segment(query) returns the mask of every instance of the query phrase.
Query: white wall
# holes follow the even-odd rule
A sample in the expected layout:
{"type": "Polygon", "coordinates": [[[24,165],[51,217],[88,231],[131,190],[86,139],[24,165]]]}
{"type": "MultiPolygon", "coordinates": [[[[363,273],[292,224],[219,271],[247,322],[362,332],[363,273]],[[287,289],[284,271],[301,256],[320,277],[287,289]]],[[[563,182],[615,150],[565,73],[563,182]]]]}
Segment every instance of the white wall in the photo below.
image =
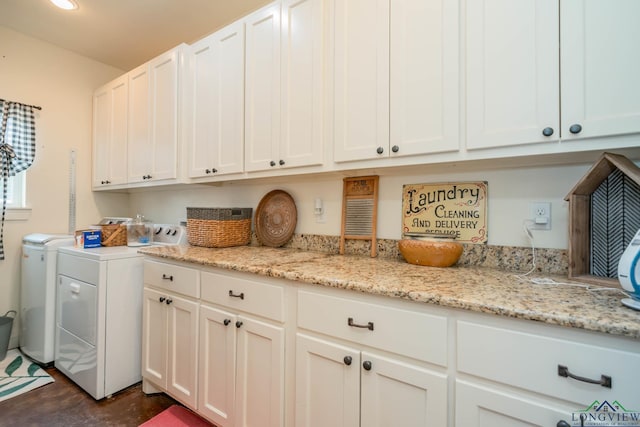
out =
{"type": "MultiPolygon", "coordinates": [[[[380,175],[378,230],[378,238],[397,239],[401,238],[401,219],[402,185],[407,184],[432,183],[458,181],[488,181],[488,245],[529,246],[530,242],[523,232],[523,221],[529,217],[529,202],[547,201],[552,203],[552,229],[548,231],[533,231],[536,247],[566,249],[568,245],[568,205],[563,199],[589,169],[593,162],[551,166],[521,167],[510,166],[510,160],[502,160],[494,162],[470,163],[441,166],[428,165],[392,171],[382,169],[374,172],[380,175]]],[[[131,194],[131,214],[140,213],[152,221],[173,223],[186,219],[186,207],[256,207],[263,196],[272,189],[281,189],[290,193],[295,200],[298,212],[298,223],[295,233],[339,236],[342,204],[342,177],[336,175],[322,176],[303,176],[273,179],[267,181],[228,183],[217,186],[201,186],[131,194]],[[313,212],[315,198],[323,199],[326,214],[324,223],[318,223],[313,212]]],[[[366,173],[353,173],[344,176],[362,176],[366,173]]],[[[600,153],[593,153],[590,157],[597,158],[600,153]]]]}
{"type": "MultiPolygon", "coordinates": [[[[4,232],[5,260],[0,262],[0,315],[11,309],[19,311],[21,244],[22,236],[33,232],[52,233],[68,233],[69,179],[69,161],[71,148],[77,150],[77,225],[81,226],[95,223],[101,216],[120,214],[127,209],[128,196],[120,194],[92,194],[91,189],[91,145],[92,93],[95,88],[121,74],[121,70],[102,64],[0,26],[0,98],[7,100],[42,106],[36,117],[36,157],[33,165],[27,171],[27,205],[33,209],[28,220],[6,221],[4,232]]],[[[19,322],[14,322],[12,345],[16,344],[19,322]]]]}

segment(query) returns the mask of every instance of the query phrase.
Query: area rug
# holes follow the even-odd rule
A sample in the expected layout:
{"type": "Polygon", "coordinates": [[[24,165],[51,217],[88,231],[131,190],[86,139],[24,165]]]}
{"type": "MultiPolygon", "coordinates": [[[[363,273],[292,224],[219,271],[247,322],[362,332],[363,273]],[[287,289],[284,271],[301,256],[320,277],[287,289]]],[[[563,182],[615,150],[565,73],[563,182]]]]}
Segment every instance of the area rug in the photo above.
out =
{"type": "Polygon", "coordinates": [[[12,349],[7,351],[6,357],[0,363],[0,401],[3,401],[47,384],[51,383],[55,380],[43,370],[40,366],[33,362],[16,349],[12,349]]]}
{"type": "Polygon", "coordinates": [[[162,412],[139,426],[140,427],[209,427],[213,425],[193,412],[186,408],[178,405],[173,405],[162,412]]]}

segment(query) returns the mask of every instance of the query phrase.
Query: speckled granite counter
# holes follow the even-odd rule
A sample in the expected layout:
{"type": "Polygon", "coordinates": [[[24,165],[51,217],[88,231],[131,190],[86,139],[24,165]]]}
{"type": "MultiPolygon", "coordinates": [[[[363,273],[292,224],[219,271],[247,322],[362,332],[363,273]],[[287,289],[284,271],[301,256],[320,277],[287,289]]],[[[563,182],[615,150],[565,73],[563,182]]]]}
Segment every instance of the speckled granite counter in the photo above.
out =
{"type": "MultiPolygon", "coordinates": [[[[433,268],[413,265],[401,261],[354,256],[344,256],[290,249],[247,246],[219,249],[212,249],[189,246],[160,246],[141,248],[140,253],[157,257],[313,284],[463,309],[571,327],[640,339],[640,313],[623,306],[620,301],[623,296],[619,291],[611,290],[590,291],[586,287],[549,284],[537,284],[520,280],[515,273],[480,267],[433,268]]],[[[565,276],[544,276],[559,282],[568,282],[565,276]]]]}

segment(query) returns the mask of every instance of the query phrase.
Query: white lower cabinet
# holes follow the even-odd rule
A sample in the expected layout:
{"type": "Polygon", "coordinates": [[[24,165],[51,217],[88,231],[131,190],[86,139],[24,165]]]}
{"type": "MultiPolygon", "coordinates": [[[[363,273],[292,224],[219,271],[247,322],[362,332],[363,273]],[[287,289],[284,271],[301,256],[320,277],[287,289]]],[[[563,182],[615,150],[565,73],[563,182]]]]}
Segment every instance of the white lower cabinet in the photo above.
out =
{"type": "Polygon", "coordinates": [[[296,426],[380,426],[445,426],[447,417],[447,378],[445,374],[431,372],[418,366],[339,344],[298,333],[297,337],[296,398],[296,426]]]}
{"type": "Polygon", "coordinates": [[[197,270],[171,264],[144,260],[144,282],[142,364],[143,390],[147,392],[164,391],[191,408],[196,409],[198,340],[198,312],[199,278],[197,270]]]}
{"type": "Polygon", "coordinates": [[[507,392],[493,388],[458,380],[456,384],[456,426],[465,427],[508,427],[543,426],[553,427],[563,420],[572,426],[571,411],[578,408],[560,405],[556,402],[546,402],[516,393],[511,391],[507,392]]]}
{"type": "Polygon", "coordinates": [[[637,396],[637,385],[640,381],[640,373],[630,367],[640,365],[640,342],[580,331],[490,317],[457,321],[456,427],[474,426],[567,426],[580,425],[580,413],[599,421],[605,417],[635,417],[640,401],[637,396]],[[623,408],[634,409],[633,414],[625,413],[623,408]]]}
{"type": "Polygon", "coordinates": [[[197,356],[197,334],[198,302],[177,295],[148,288],[144,288],[143,347],[142,376],[175,398],[191,408],[196,409],[196,400],[197,380],[196,376],[197,356]]]}
{"type": "Polygon", "coordinates": [[[268,316],[275,313],[276,320],[281,319],[283,312],[282,288],[261,283],[243,280],[221,274],[202,272],[202,303],[200,316],[199,409],[200,413],[221,427],[238,426],[264,426],[275,427],[284,425],[284,393],[285,329],[283,325],[269,320],[263,320],[249,313],[268,316]]]}
{"type": "Polygon", "coordinates": [[[327,340],[315,338],[298,333],[296,339],[296,426],[320,427],[329,426],[358,426],[360,410],[360,353],[356,348],[344,346],[327,340]]]}
{"type": "Polygon", "coordinates": [[[580,412],[594,419],[605,416],[637,417],[640,406],[637,390],[640,378],[640,341],[630,338],[417,303],[207,267],[190,267],[188,263],[146,260],[143,317],[143,391],[148,392],[164,391],[220,427],[389,427],[459,427],[578,426],[580,412]]]}
{"type": "Polygon", "coordinates": [[[310,331],[322,333],[334,338],[317,337],[299,330],[296,339],[296,427],[345,426],[446,426],[448,415],[447,375],[443,368],[428,368],[422,361],[446,365],[447,322],[445,318],[410,310],[398,309],[337,296],[300,291],[298,295],[298,326],[310,331]],[[406,359],[407,352],[419,360],[406,359]],[[348,340],[344,345],[340,340],[348,340]]]}

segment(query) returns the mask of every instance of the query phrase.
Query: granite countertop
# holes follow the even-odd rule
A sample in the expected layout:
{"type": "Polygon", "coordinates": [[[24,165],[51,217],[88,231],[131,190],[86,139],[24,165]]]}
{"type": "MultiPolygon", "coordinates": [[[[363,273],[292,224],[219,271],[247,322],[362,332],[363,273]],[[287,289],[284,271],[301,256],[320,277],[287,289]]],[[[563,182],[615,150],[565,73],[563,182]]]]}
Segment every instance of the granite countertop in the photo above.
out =
{"type": "Polygon", "coordinates": [[[141,248],[139,252],[150,256],[307,283],[426,303],[548,323],[640,339],[640,312],[624,307],[619,300],[625,296],[618,290],[590,290],[587,286],[560,276],[543,276],[560,284],[538,284],[525,279],[538,276],[519,276],[515,273],[480,267],[462,267],[436,268],[412,265],[403,261],[295,250],[291,249],[250,246],[215,249],[185,246],[158,246],[141,248]]]}

